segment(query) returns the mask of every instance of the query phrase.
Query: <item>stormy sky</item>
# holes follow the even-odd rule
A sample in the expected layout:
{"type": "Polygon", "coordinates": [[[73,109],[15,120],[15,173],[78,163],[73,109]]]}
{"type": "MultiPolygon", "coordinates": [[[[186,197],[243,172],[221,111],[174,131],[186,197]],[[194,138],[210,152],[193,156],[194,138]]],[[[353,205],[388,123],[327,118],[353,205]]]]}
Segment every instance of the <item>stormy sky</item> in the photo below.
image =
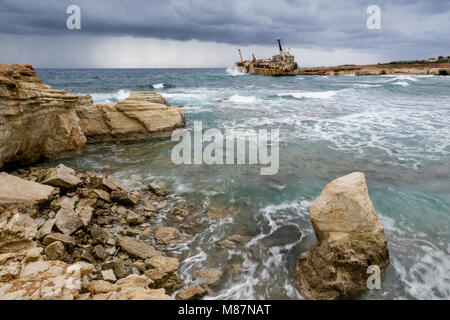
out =
{"type": "Polygon", "coordinates": [[[258,57],[268,57],[277,52],[276,38],[280,36],[285,47],[290,49],[302,66],[373,63],[396,60],[419,59],[441,55],[450,56],[450,0],[355,0],[347,1],[315,0],[304,1],[298,0],[138,0],[131,1],[116,0],[0,0],[0,63],[26,62],[41,67],[230,67],[237,58],[237,48],[242,48],[244,55],[248,57],[253,53],[258,57]],[[66,26],[67,15],[66,10],[71,3],[81,8],[81,30],[69,30],[66,26]],[[377,5],[381,10],[381,29],[368,30],[366,22],[370,15],[365,11],[371,5],[377,5]]]}

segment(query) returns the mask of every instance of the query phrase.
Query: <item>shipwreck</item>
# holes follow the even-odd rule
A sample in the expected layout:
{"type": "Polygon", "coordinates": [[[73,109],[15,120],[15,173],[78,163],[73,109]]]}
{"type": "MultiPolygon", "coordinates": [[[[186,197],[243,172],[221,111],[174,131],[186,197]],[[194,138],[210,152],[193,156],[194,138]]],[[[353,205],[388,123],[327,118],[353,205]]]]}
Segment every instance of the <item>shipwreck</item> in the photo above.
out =
{"type": "Polygon", "coordinates": [[[279,48],[279,54],[274,56],[270,59],[256,59],[253,53],[251,60],[243,60],[241,49],[238,49],[240,60],[235,63],[235,66],[239,68],[243,73],[248,73],[257,75],[270,76],[294,76],[299,75],[300,71],[299,67],[296,61],[294,56],[289,51],[284,51],[282,47],[279,37],[277,40],[279,48]]]}

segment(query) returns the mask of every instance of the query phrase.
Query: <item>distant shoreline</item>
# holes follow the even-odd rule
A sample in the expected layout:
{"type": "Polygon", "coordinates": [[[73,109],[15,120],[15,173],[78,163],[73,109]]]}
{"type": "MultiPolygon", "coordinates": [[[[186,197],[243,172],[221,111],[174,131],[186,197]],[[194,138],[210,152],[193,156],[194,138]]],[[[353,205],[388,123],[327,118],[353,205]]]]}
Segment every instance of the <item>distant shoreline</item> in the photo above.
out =
{"type": "Polygon", "coordinates": [[[437,64],[433,63],[385,63],[387,64],[367,65],[346,65],[322,67],[300,68],[300,75],[441,75],[446,76],[450,75],[450,63],[441,63],[437,64]]]}

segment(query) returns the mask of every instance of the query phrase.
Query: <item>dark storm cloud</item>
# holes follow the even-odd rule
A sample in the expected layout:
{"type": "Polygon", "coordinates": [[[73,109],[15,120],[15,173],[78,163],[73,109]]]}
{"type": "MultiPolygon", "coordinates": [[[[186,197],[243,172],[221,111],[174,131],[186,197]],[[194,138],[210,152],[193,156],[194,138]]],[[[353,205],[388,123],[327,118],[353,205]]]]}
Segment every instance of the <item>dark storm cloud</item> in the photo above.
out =
{"type": "Polygon", "coordinates": [[[240,45],[273,45],[275,37],[281,37],[288,46],[319,47],[323,49],[343,48],[387,50],[403,56],[430,52],[428,48],[432,47],[436,50],[449,51],[450,37],[448,33],[450,26],[450,2],[446,0],[432,1],[395,0],[312,1],[286,0],[282,1],[266,0],[247,1],[243,0],[181,0],[165,1],[76,0],[66,1],[0,0],[0,32],[12,34],[39,35],[55,35],[68,33],[65,23],[67,18],[66,9],[69,4],[76,4],[81,8],[82,18],[82,30],[78,32],[84,35],[125,35],[163,39],[212,41],[240,45]],[[368,6],[375,4],[381,7],[382,13],[382,30],[367,30],[366,25],[367,15],[366,10],[368,6]]]}

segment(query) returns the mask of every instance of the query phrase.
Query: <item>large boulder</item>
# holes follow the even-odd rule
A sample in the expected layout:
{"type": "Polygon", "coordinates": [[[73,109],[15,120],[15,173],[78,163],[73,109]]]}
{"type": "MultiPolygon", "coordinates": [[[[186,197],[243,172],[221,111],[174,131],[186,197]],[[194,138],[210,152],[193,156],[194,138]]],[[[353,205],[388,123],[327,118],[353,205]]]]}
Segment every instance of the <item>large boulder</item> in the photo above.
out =
{"type": "Polygon", "coordinates": [[[70,94],[66,91],[53,89],[49,86],[42,84],[41,80],[37,78],[34,70],[31,65],[16,64],[10,65],[0,64],[0,168],[4,163],[27,164],[42,159],[53,159],[81,151],[85,147],[86,139],[79,125],[79,121],[75,110],[77,106],[84,104],[92,104],[92,97],[85,95],[70,94]]]}
{"type": "Polygon", "coordinates": [[[173,257],[155,256],[146,260],[146,265],[150,268],[144,274],[150,279],[154,281],[151,287],[156,288],[164,288],[166,292],[171,293],[180,288],[183,284],[183,282],[176,271],[179,267],[179,260],[173,257]]]}
{"type": "Polygon", "coordinates": [[[316,244],[307,251],[300,255],[297,266],[297,277],[301,294],[308,299],[334,299],[347,297],[367,288],[368,266],[377,265],[383,273],[389,264],[389,253],[383,227],[375,211],[369,196],[364,174],[355,172],[330,182],[324,189],[321,194],[310,207],[310,218],[317,237],[316,244]]]}
{"type": "Polygon", "coordinates": [[[124,141],[154,138],[170,137],[173,131],[176,129],[185,127],[185,118],[183,110],[176,106],[170,106],[161,95],[154,92],[134,92],[127,98],[115,104],[98,104],[91,106],[80,106],[77,111],[78,116],[80,119],[80,125],[89,142],[118,141],[124,141]]]}
{"type": "Polygon", "coordinates": [[[22,179],[18,177],[2,172],[0,174],[0,204],[34,203],[39,202],[44,202],[50,199],[54,191],[54,188],[49,186],[44,185],[34,182],[22,179]]]}

